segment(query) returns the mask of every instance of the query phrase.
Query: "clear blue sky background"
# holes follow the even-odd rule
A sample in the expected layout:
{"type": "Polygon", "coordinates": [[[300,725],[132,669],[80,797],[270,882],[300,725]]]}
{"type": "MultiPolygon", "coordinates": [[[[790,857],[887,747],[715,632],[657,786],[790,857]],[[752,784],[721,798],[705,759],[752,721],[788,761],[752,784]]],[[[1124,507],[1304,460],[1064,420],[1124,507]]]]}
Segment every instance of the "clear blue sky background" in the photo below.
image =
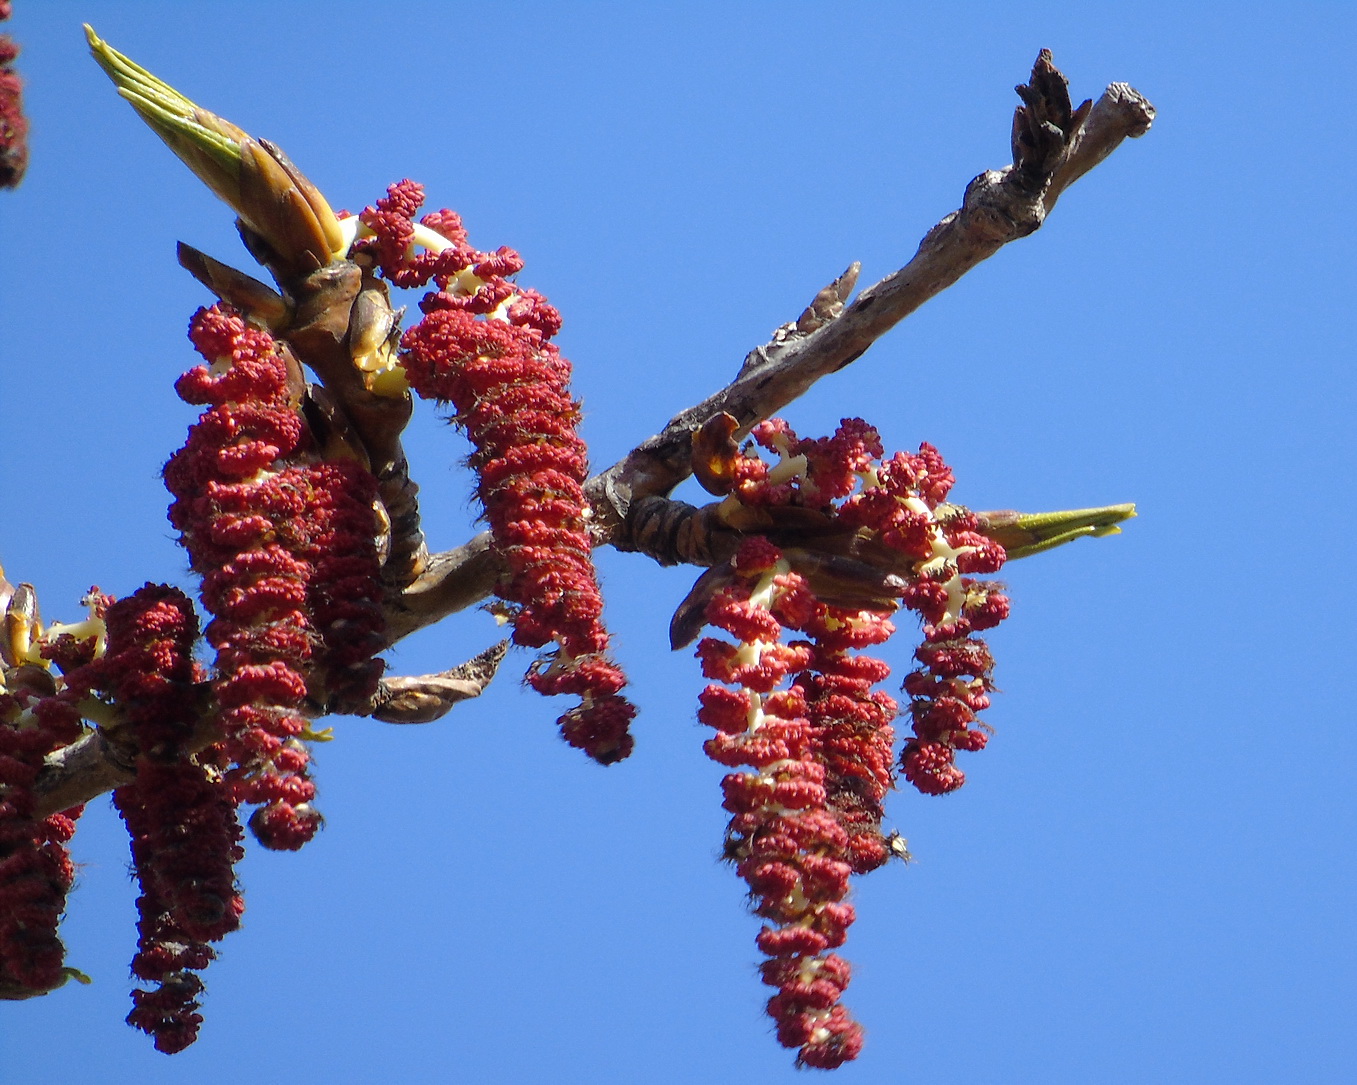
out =
{"type": "MultiPolygon", "coordinates": [[[[842,415],[866,414],[895,448],[932,440],[957,467],[956,499],[977,507],[1058,508],[1136,500],[1142,515],[1121,535],[1010,566],[1014,615],[993,638],[1000,686],[989,750],[963,758],[969,785],[944,800],[897,793],[889,812],[919,859],[859,883],[849,1004],[869,1030],[864,1057],[836,1074],[843,1083],[1336,1083],[1357,1080],[1352,684],[1353,346],[1354,7],[1344,4],[390,4],[16,0],[33,133],[28,181],[0,199],[0,558],[11,578],[37,584],[48,617],[71,618],[90,582],[122,595],[148,579],[193,584],[167,525],[158,470],[194,417],[170,385],[194,361],[182,329],[207,294],[173,263],[176,239],[247,267],[229,216],[122,104],[85,53],[80,21],[208,107],[281,144],[339,206],[357,208],[406,175],[464,214],[475,244],[520,248],[531,283],[561,307],[596,465],[605,465],[731,376],[744,354],[855,258],[871,282],[901,265],[976,172],[1006,163],[1013,88],[1046,45],[1081,98],[1126,79],[1159,107],[1159,121],[1068,192],[1042,232],[1001,252],[788,412],[803,434],[827,432],[842,415]]],[[[665,624],[694,573],[602,553],[611,625],[643,712],[633,759],[604,771],[556,739],[553,706],[517,687],[521,656],[484,698],[423,729],[344,720],[317,759],[327,831],[300,855],[249,855],[246,923],[208,973],[207,1022],[197,1046],[170,1060],[122,1023],[135,923],[124,832],[105,801],[92,806],[75,841],[81,874],[65,927],[72,962],[96,982],[0,1010],[0,1079],[16,1083],[790,1082],[792,1058],[771,1039],[740,882],[716,860],[725,818],[694,710],[701,679],[690,655],[666,651],[665,624]]],[[[410,437],[434,545],[461,542],[474,516],[456,434],[426,418],[410,437]]],[[[488,617],[473,612],[400,647],[392,667],[414,674],[460,661],[495,639],[488,617]]]]}

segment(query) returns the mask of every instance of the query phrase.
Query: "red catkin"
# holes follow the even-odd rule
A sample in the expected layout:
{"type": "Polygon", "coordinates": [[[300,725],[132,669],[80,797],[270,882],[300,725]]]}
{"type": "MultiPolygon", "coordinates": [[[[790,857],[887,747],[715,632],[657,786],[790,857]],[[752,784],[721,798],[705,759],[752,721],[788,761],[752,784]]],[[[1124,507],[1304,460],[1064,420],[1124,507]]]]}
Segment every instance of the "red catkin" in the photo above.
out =
{"type": "MultiPolygon", "coordinates": [[[[13,65],[21,51],[9,35],[0,34],[0,188],[13,188],[19,185],[26,170],[28,159],[28,123],[23,110],[22,82],[13,65]]],[[[11,4],[6,0],[0,3],[0,22],[11,16],[11,4]]]]}
{"type": "Polygon", "coordinates": [[[898,770],[919,790],[933,795],[956,789],[964,780],[954,753],[981,749],[987,737],[975,714],[988,705],[993,658],[975,632],[993,627],[1008,614],[1008,601],[995,586],[964,574],[998,570],[1004,550],[977,532],[975,519],[963,509],[942,505],[955,479],[932,445],[886,459],[877,431],[859,419],[845,419],[832,437],[801,441],[785,422],[773,418],[752,430],[754,443],[779,457],[773,466],[749,450],[734,458],[732,489],[722,509],[798,506],[900,553],[892,568],[902,582],[899,601],[922,617],[924,641],[914,655],[921,666],[904,680],[913,727],[897,762],[893,749],[896,700],[873,687],[890,676],[889,666],[860,652],[886,641],[896,629],[884,613],[823,604],[815,596],[814,579],[798,576],[769,539],[748,535],[727,567],[731,578],[706,604],[706,621],[734,639],[706,637],[695,648],[705,677],[716,681],[700,694],[699,720],[717,731],[704,748],[717,763],[739,769],[723,779],[724,808],[732,814],[725,852],[749,887],[753,910],[768,921],[756,942],[768,958],[761,970],[765,983],[777,989],[767,1005],[781,1044],[798,1050],[797,1064],[830,1069],[858,1056],[863,1032],[839,1002],[849,978],[848,964],[831,951],[843,943],[854,912],[846,900],[851,876],[877,869],[895,853],[897,841],[883,834],[884,801],[898,770]],[[783,640],[786,631],[800,632],[804,640],[783,640]]]}
{"type": "Polygon", "coordinates": [[[784,644],[780,602],[783,596],[797,596],[808,620],[801,631],[824,638],[846,617],[816,603],[807,607],[808,589],[801,577],[788,573],[777,550],[761,537],[747,538],[732,564],[739,576],[708,602],[707,622],[735,638],[733,642],[707,637],[696,648],[705,675],[726,685],[709,684],[700,696],[699,719],[719,732],[706,745],[707,753],[721,764],[744,769],[723,779],[724,807],[732,814],[725,851],[750,889],[752,910],[768,922],[755,941],[769,959],[761,970],[764,981],[778,990],[767,1003],[781,1044],[797,1050],[801,1065],[831,1068],[858,1056],[863,1032],[838,1002],[849,979],[846,963],[828,951],[842,944],[854,912],[845,902],[851,874],[877,865],[862,859],[872,832],[880,840],[879,825],[841,797],[860,789],[860,763],[881,796],[890,785],[891,711],[866,692],[872,681],[854,676],[851,663],[842,666],[867,709],[840,693],[851,712],[818,691],[832,684],[844,652],[815,643],[784,644]]]}
{"type": "Polygon", "coordinates": [[[22,663],[0,670],[0,991],[11,990],[11,998],[47,992],[65,982],[64,949],[57,928],[75,874],[67,846],[83,806],[46,817],[37,817],[33,786],[47,754],[78,739],[83,731],[77,704],[90,692],[88,665],[95,655],[94,640],[65,635],[43,647],[45,657],[71,669],[58,678],[46,664],[22,663]]]}
{"type": "Polygon", "coordinates": [[[469,247],[459,217],[447,210],[424,216],[420,224],[448,243],[413,256],[414,216],[423,200],[423,188],[408,179],[390,187],[386,196],[358,216],[372,236],[357,244],[397,286],[436,285],[419,304],[425,317],[403,335],[400,361],[410,386],[421,396],[450,404],[475,450],[470,461],[478,479],[477,493],[508,574],[497,593],[514,607],[514,641],[528,647],[551,650],[528,671],[527,683],[543,695],[572,694],[581,700],[558,719],[564,739],[604,764],[622,760],[634,747],[629,728],[635,709],[620,693],[626,678],[608,655],[609,638],[602,622],[602,600],[592,560],[588,505],[582,488],[588,472],[586,447],[576,433],[580,411],[570,392],[570,365],[549,340],[560,328],[560,314],[540,295],[508,280],[524,266],[519,255],[506,247],[489,254],[469,247]]]}
{"type": "Polygon", "coordinates": [[[203,987],[197,974],[215,957],[211,945],[238,927],[244,904],[235,881],[234,866],[243,856],[234,803],[226,785],[188,753],[198,712],[196,684],[201,675],[192,655],[199,631],[192,602],[176,588],[148,584],[106,608],[107,651],[86,669],[95,683],[118,705],[140,753],[135,780],[113,791],[113,800],[129,831],[133,863],[141,890],[138,900],[138,951],[132,962],[132,974],[153,987],[133,989],[129,1023],[151,1035],[158,1050],[172,1054],[193,1043],[202,1020],[197,1001],[203,987]]]}
{"type": "Polygon", "coordinates": [[[383,664],[373,656],[381,648],[380,566],[374,545],[376,480],[352,460],[322,461],[309,447],[300,418],[289,403],[287,366],[271,337],[222,304],[195,314],[189,336],[208,363],[182,376],[176,386],[183,399],[206,407],[183,449],[165,466],[165,481],[175,500],[169,512],[196,569],[203,573],[203,604],[216,617],[205,633],[216,653],[214,689],[225,739],[213,752],[233,802],[258,805],[249,822],[253,833],[268,847],[295,851],[322,825],[307,770],[309,756],[302,740],[309,676],[318,676],[331,704],[361,703],[375,688],[383,664]]]}

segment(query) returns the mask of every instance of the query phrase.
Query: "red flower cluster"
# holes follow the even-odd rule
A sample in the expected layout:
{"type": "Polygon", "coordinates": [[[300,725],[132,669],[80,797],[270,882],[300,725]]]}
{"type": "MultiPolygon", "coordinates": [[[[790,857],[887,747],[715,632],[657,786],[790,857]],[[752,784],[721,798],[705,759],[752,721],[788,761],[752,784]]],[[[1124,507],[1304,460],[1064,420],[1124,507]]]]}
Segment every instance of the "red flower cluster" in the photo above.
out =
{"type": "MultiPolygon", "coordinates": [[[[47,754],[78,739],[83,731],[77,703],[90,692],[82,664],[94,656],[94,637],[79,640],[67,635],[61,642],[62,663],[70,663],[70,672],[58,679],[46,665],[23,659],[0,659],[0,731],[0,993],[7,987],[27,993],[43,993],[64,983],[64,950],[56,929],[75,873],[66,847],[83,806],[44,818],[35,817],[34,785],[47,754]]],[[[0,632],[5,628],[0,611],[0,632]]]]}
{"type": "MultiPolygon", "coordinates": [[[[26,169],[28,157],[27,137],[28,123],[23,111],[22,82],[12,66],[20,50],[9,35],[0,35],[0,188],[18,186],[26,169]]],[[[0,22],[9,19],[11,12],[10,0],[0,0],[0,22]]]]}
{"type": "Polygon", "coordinates": [[[186,402],[208,405],[185,445],[166,465],[165,482],[176,499],[169,512],[196,569],[203,574],[203,603],[215,617],[204,633],[217,652],[214,690],[225,739],[219,751],[233,801],[260,804],[249,824],[260,842],[271,848],[297,849],[314,835],[322,820],[311,804],[316,789],[307,774],[309,754],[302,741],[308,675],[316,676],[337,700],[371,694],[383,665],[372,657],[382,644],[380,565],[376,551],[375,479],[352,460],[316,462],[290,397],[286,362],[271,337],[223,305],[196,313],[189,336],[210,365],[191,369],[175,386],[186,402]]]}
{"type": "Polygon", "coordinates": [[[10,752],[0,753],[0,781],[6,789],[0,803],[0,990],[10,985],[30,992],[45,992],[64,982],[64,948],[56,931],[74,876],[74,867],[66,847],[83,806],[36,821],[32,813],[31,778],[37,774],[34,763],[13,758],[13,742],[4,742],[10,752]]]}
{"type": "Polygon", "coordinates": [[[844,502],[838,512],[839,521],[871,529],[879,540],[912,561],[912,575],[901,601],[922,616],[924,641],[914,655],[922,666],[907,676],[903,687],[910,696],[914,735],[906,741],[900,766],[907,780],[924,794],[943,794],[962,786],[966,776],[955,764],[956,750],[977,751],[986,746],[987,731],[974,727],[978,713],[989,706],[993,660],[986,644],[974,634],[995,626],[1009,614],[1009,601],[997,583],[974,579],[964,574],[996,572],[1006,557],[1001,545],[978,532],[975,517],[962,507],[943,505],[955,478],[935,448],[925,442],[917,455],[898,453],[875,468],[870,485],[844,502]]]}
{"type": "Polygon", "coordinates": [[[1009,600],[995,583],[975,579],[965,574],[997,572],[1006,558],[1002,546],[978,532],[975,517],[963,508],[945,503],[955,477],[934,446],[924,443],[918,454],[898,453],[886,460],[876,429],[859,419],[846,419],[832,437],[801,441],[783,420],[773,419],[755,428],[752,435],[761,446],[779,454],[780,463],[770,466],[755,456],[740,456],[735,465],[735,486],[728,500],[745,505],[797,505],[825,512],[841,527],[864,530],[873,541],[900,555],[898,569],[909,583],[900,600],[923,618],[924,642],[915,654],[921,667],[906,677],[914,733],[901,752],[901,767],[908,781],[925,794],[943,794],[963,785],[965,775],[955,766],[955,751],[983,749],[988,733],[976,727],[977,713],[989,706],[993,660],[985,643],[974,634],[999,624],[1009,613],[1009,600]]]}
{"type": "Polygon", "coordinates": [[[826,766],[827,804],[848,835],[845,857],[855,874],[864,874],[884,864],[892,854],[881,830],[886,794],[893,789],[894,730],[891,724],[899,712],[896,699],[872,687],[888,678],[891,670],[885,662],[860,653],[863,649],[886,642],[896,629],[886,616],[869,611],[852,612],[840,607],[820,606],[802,629],[812,640],[813,655],[809,669],[797,679],[806,690],[808,719],[819,729],[819,755],[826,766]]]}
{"type": "Polygon", "coordinates": [[[404,180],[359,217],[374,238],[359,242],[397,286],[438,285],[420,303],[426,316],[404,335],[400,360],[410,385],[423,397],[451,403],[475,450],[470,462],[478,477],[478,493],[496,545],[510,572],[498,594],[516,606],[514,640],[531,648],[555,644],[554,652],[531,670],[527,681],[542,694],[575,694],[582,702],[559,718],[565,740],[605,764],[627,757],[634,745],[628,729],[635,708],[619,695],[626,678],[607,655],[609,639],[601,620],[602,601],[591,557],[588,507],[582,488],[588,474],[586,448],[575,432],[581,413],[569,390],[571,366],[549,341],[560,327],[560,315],[537,292],[519,288],[507,278],[523,267],[519,255],[506,247],[489,254],[469,247],[458,216],[446,210],[412,221],[423,200],[422,187],[404,180]],[[418,241],[430,251],[412,256],[411,244],[418,241]]]}
{"type": "Polygon", "coordinates": [[[701,693],[699,719],[719,732],[704,747],[719,764],[753,768],[724,777],[725,808],[732,813],[725,851],[751,889],[756,914],[768,920],[756,942],[769,959],[760,969],[764,982],[778,990],[767,1003],[782,1045],[798,1049],[799,1064],[830,1069],[858,1056],[863,1032],[838,1002],[851,976],[847,962],[829,951],[843,944],[855,912],[845,901],[850,875],[877,867],[890,854],[880,832],[880,802],[890,785],[893,701],[869,688],[889,672],[885,665],[847,650],[884,640],[892,628],[881,619],[823,606],[768,541],[753,535],[743,542],[732,564],[737,579],[714,596],[706,610],[707,621],[733,635],[736,644],[708,637],[697,645],[705,676],[738,688],[711,684],[701,693]],[[783,628],[800,629],[815,638],[814,642],[781,643],[783,628]]]}
{"type": "MultiPolygon", "coordinates": [[[[841,945],[854,913],[845,900],[850,875],[875,870],[892,855],[892,840],[882,834],[883,802],[894,785],[894,699],[872,688],[890,675],[887,664],[857,653],[890,637],[895,628],[883,613],[822,604],[812,587],[766,538],[747,535],[730,566],[733,579],[708,602],[706,620],[733,635],[735,644],[707,637],[696,648],[705,676],[738,688],[709,685],[701,694],[699,719],[719,731],[705,749],[719,763],[754,768],[724,779],[725,806],[732,814],[726,851],[751,889],[756,913],[773,922],[759,936],[765,982],[779,989],[768,1004],[783,1045],[799,1048],[799,1063],[830,1068],[856,1056],[862,1045],[861,1031],[838,1003],[849,978],[848,965],[830,950],[841,945]],[[788,629],[804,633],[810,641],[781,642],[788,629]]],[[[752,431],[757,444],[779,455],[776,465],[746,453],[727,463],[729,492],[719,511],[733,523],[751,522],[737,510],[765,508],[764,521],[776,529],[779,507],[815,510],[825,536],[875,555],[904,584],[900,599],[923,616],[925,641],[915,655],[923,666],[905,680],[915,727],[899,762],[906,777],[927,794],[952,790],[965,779],[953,763],[954,750],[983,747],[985,734],[969,726],[987,702],[992,658],[974,632],[993,626],[1007,614],[1008,600],[993,586],[962,574],[995,571],[1005,558],[1001,547],[976,532],[976,520],[962,508],[943,505],[954,478],[932,446],[885,460],[877,431],[859,419],[849,419],[829,438],[802,441],[782,420],[769,420],[752,431]]]]}
{"type": "Polygon", "coordinates": [[[215,957],[210,945],[237,928],[245,905],[235,883],[234,864],[243,858],[242,835],[230,793],[222,779],[188,756],[187,747],[198,715],[194,683],[202,676],[191,658],[199,628],[191,601],[175,588],[149,585],[107,608],[106,619],[108,642],[106,654],[94,665],[100,686],[117,703],[140,752],[135,781],[113,791],[113,799],[130,832],[132,857],[141,889],[138,905],[139,947],[131,965],[134,976],[156,985],[152,990],[134,989],[129,1023],[153,1036],[157,1049],[172,1054],[193,1043],[202,1020],[197,1007],[203,984],[196,974],[215,957]]]}

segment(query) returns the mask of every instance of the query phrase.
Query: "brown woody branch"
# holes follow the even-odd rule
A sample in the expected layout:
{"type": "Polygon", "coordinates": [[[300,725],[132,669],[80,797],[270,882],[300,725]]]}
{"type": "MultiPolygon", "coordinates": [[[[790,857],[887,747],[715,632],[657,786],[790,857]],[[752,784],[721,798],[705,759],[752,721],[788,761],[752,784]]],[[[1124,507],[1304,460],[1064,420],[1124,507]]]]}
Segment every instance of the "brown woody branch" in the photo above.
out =
{"type": "Polygon", "coordinates": [[[725,412],[737,418],[740,435],[805,393],[817,380],[850,364],[900,321],[1002,247],[1037,230],[1063,190],[1106,157],[1126,138],[1142,136],[1154,118],[1153,106],[1126,84],[1112,84],[1095,105],[1071,112],[1063,76],[1051,66],[1050,53],[1043,50],[1015,117],[1014,165],[980,174],[967,187],[961,209],[947,216],[927,233],[913,259],[904,267],[859,294],[840,314],[808,334],[782,334],[750,354],[736,379],[708,399],[676,416],[663,430],[590,482],[590,494],[609,541],[626,549],[625,521],[630,503],[648,495],[664,495],[691,473],[691,435],[712,416],[725,412]],[[1035,129],[1046,142],[1034,148],[1019,137],[1035,129]],[[1064,121],[1070,130],[1062,131],[1053,117],[1064,121]]]}
{"type": "MultiPolygon", "coordinates": [[[[900,321],[1002,247],[1037,230],[1064,190],[1111,154],[1124,139],[1142,136],[1154,121],[1154,107],[1127,83],[1112,83],[1095,104],[1071,108],[1065,80],[1043,50],[1029,82],[1018,89],[1024,103],[1014,112],[1014,165],[980,174],[967,186],[961,207],[928,231],[911,262],[843,304],[857,276],[857,264],[818,293],[799,321],[778,328],[771,340],[748,354],[735,380],[705,400],[675,416],[660,433],[639,444],[622,460],[589,480],[586,490],[595,514],[596,542],[647,554],[664,563],[677,560],[669,540],[652,549],[649,540],[668,537],[651,529],[661,512],[649,498],[663,498],[692,472],[692,438],[706,421],[724,412],[736,417],[741,435],[805,393],[818,379],[846,367],[900,321]]],[[[489,550],[489,535],[483,534],[457,550],[434,555],[426,572],[400,599],[392,616],[392,642],[484,597],[500,571],[489,550]]],[[[685,515],[676,507],[670,518],[685,515]]]]}

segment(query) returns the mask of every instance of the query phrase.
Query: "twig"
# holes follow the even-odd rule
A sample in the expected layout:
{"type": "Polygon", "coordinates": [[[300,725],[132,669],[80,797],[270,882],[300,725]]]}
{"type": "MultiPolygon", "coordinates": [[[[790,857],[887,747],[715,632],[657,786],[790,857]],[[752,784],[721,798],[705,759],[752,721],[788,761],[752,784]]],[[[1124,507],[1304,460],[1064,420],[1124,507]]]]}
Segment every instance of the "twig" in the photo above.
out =
{"type": "Polygon", "coordinates": [[[40,818],[90,801],[98,796],[130,782],[135,776],[135,754],[108,740],[101,731],[96,730],[79,740],[48,755],[45,764],[34,784],[35,816],[40,818]]]}
{"type": "MultiPolygon", "coordinates": [[[[1113,84],[1088,112],[1082,126],[1067,135],[1060,152],[979,175],[967,187],[962,206],[929,231],[910,263],[859,294],[840,314],[809,335],[775,339],[749,356],[735,381],[701,403],[677,415],[662,432],[639,445],[622,460],[589,482],[589,492],[610,543],[621,529],[631,502],[652,494],[666,494],[691,473],[691,434],[712,416],[725,411],[738,419],[741,435],[806,392],[817,380],[850,364],[896,324],[1006,244],[1038,230],[1059,193],[1111,153],[1125,138],[1143,135],[1154,118],[1153,106],[1126,84],[1113,84]]],[[[1033,82],[1049,90],[1056,82],[1044,69],[1058,76],[1044,51],[1034,70],[1033,82]]]]}
{"type": "MultiPolygon", "coordinates": [[[[1025,102],[1015,113],[1014,165],[979,175],[967,187],[961,207],[928,231],[911,262],[839,307],[856,278],[856,264],[821,291],[797,323],[781,326],[770,341],[747,355],[736,379],[704,401],[676,415],[661,432],[638,445],[625,458],[589,480],[585,489],[593,507],[596,543],[644,553],[664,563],[676,560],[671,538],[654,530],[658,510],[651,504],[641,520],[628,515],[646,497],[663,497],[691,473],[691,435],[711,418],[725,411],[737,418],[741,435],[805,393],[817,380],[850,364],[900,321],[1009,242],[1033,233],[1066,188],[1110,155],[1124,139],[1142,136],[1156,115],[1151,103],[1126,83],[1112,83],[1095,104],[1071,110],[1063,78],[1044,50],[1034,67],[1032,81],[1020,90],[1025,102]]],[[[480,600],[490,591],[500,570],[489,550],[489,535],[484,533],[458,549],[431,556],[427,572],[389,608],[392,642],[480,600]]]]}

